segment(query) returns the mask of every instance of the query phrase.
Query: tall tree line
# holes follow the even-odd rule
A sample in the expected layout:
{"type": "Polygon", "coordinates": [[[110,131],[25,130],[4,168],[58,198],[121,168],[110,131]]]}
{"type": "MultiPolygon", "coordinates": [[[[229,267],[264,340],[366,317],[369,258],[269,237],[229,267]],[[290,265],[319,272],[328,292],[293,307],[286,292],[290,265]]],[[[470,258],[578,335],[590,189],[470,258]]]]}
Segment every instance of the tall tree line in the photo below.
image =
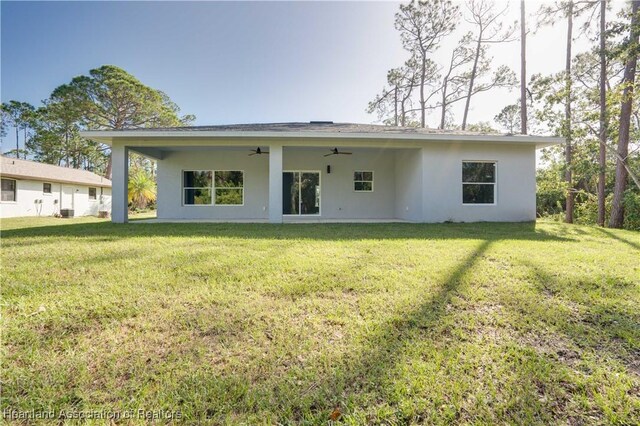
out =
{"type": "Polygon", "coordinates": [[[14,100],[1,104],[3,141],[7,136],[7,128],[14,127],[16,134],[16,149],[5,152],[25,159],[28,155],[38,161],[70,167],[90,170],[111,178],[111,159],[109,147],[80,137],[81,130],[98,130],[172,126],[186,125],[194,120],[194,115],[180,115],[180,108],[163,92],[145,85],[123,69],[110,65],[106,65],[90,70],[88,74],[75,77],[68,83],[55,88],[47,99],[37,108],[27,103],[14,100]],[[19,148],[19,137],[22,132],[24,149],[19,148]]]}
{"type": "Polygon", "coordinates": [[[395,27],[398,31],[404,48],[409,57],[401,68],[390,71],[387,80],[387,86],[368,104],[367,112],[376,114],[381,121],[388,124],[397,123],[427,127],[427,114],[437,110],[440,118],[438,127],[443,129],[449,126],[452,107],[464,101],[463,120],[460,127],[465,130],[468,126],[468,116],[474,97],[478,94],[500,87],[513,87],[518,83],[515,73],[505,65],[492,69],[489,46],[514,41],[515,25],[504,27],[504,19],[507,9],[490,0],[469,0],[462,8],[447,0],[437,0],[415,1],[401,5],[395,16],[395,27]],[[439,50],[444,39],[450,37],[463,21],[470,25],[471,30],[465,33],[448,55],[450,59],[447,64],[441,65],[433,60],[434,53],[439,50]]]}
{"type": "Polygon", "coordinates": [[[565,146],[548,149],[544,154],[545,167],[539,172],[539,214],[561,214],[565,222],[596,223],[602,226],[640,228],[640,100],[637,94],[638,74],[639,1],[627,1],[623,4],[602,0],[560,0],[537,4],[520,0],[519,23],[507,24],[506,3],[487,0],[468,0],[455,3],[439,0],[414,1],[400,7],[395,17],[395,24],[409,58],[398,72],[390,73],[385,88],[368,106],[367,111],[376,114],[383,123],[391,125],[426,127],[428,114],[436,112],[436,127],[528,134],[549,134],[565,137],[565,146]],[[551,26],[562,26],[565,33],[564,64],[558,72],[550,75],[527,75],[527,36],[530,31],[543,32],[551,26]],[[493,123],[469,124],[469,115],[475,94],[501,87],[514,88],[519,85],[519,97],[506,105],[495,117],[493,123]],[[508,67],[492,65],[490,50],[500,43],[508,43],[520,39],[520,81],[508,67]],[[443,43],[464,27],[468,29],[451,50],[445,63],[435,62],[435,52],[454,43],[443,43]],[[590,48],[576,53],[575,42],[577,38],[589,40],[590,48]],[[451,110],[460,103],[461,121],[457,123],[451,110]],[[525,9],[528,5],[536,5],[530,12],[525,9]]]}

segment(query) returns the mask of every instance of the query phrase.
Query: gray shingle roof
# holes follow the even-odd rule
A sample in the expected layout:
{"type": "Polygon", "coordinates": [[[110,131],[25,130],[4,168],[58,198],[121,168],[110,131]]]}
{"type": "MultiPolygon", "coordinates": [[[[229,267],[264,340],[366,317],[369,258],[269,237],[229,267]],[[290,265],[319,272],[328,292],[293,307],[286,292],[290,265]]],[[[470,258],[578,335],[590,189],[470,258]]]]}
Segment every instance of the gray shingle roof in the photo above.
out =
{"type": "Polygon", "coordinates": [[[100,187],[111,187],[111,181],[90,171],[83,170],[64,167],[32,161],[12,158],[0,156],[0,176],[5,177],[28,179],[41,181],[69,183],[100,187]]]}
{"type": "Polygon", "coordinates": [[[410,134],[417,135],[421,134],[430,135],[488,135],[490,134],[499,135],[499,133],[488,133],[454,130],[447,130],[424,128],[387,126],[383,125],[367,124],[347,123],[319,122],[313,121],[308,122],[266,123],[237,124],[223,125],[192,126],[174,127],[128,129],[121,131],[132,132],[141,131],[145,132],[162,131],[196,131],[219,132],[307,132],[321,133],[323,132],[330,133],[356,133],[361,134],[365,133],[380,134],[410,134]]]}

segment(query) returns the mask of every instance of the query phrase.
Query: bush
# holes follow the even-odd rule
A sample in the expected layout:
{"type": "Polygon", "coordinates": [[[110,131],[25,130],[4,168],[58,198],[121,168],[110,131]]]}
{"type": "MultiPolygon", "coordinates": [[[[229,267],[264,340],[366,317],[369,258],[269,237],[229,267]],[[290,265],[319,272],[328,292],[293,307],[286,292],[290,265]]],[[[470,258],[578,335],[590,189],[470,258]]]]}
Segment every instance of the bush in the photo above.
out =
{"type": "Polygon", "coordinates": [[[541,217],[552,216],[564,213],[564,206],[566,199],[566,184],[562,179],[559,170],[549,169],[538,170],[537,178],[536,205],[537,215],[541,217]]]}
{"type": "Polygon", "coordinates": [[[632,230],[640,230],[640,194],[631,190],[627,190],[625,193],[624,200],[623,199],[625,212],[624,219],[624,228],[632,230]]]}

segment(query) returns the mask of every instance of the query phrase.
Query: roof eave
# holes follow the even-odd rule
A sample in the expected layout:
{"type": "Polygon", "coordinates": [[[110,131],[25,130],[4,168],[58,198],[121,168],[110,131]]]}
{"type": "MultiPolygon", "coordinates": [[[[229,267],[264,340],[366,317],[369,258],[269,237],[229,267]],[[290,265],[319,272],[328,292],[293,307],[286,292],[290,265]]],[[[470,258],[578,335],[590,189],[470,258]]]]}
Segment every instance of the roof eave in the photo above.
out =
{"type": "Polygon", "coordinates": [[[90,187],[94,187],[111,188],[112,184],[109,182],[86,182],[77,180],[73,180],[53,178],[13,173],[7,173],[3,172],[1,176],[14,179],[26,180],[30,180],[43,182],[58,183],[66,184],[81,185],[90,187]]]}
{"type": "Polygon", "coordinates": [[[111,145],[114,139],[129,139],[170,138],[184,139],[191,138],[222,138],[233,139],[237,138],[300,139],[364,139],[429,141],[480,142],[517,143],[536,143],[536,149],[563,143],[565,139],[560,137],[509,135],[479,135],[433,134],[366,133],[314,132],[275,132],[227,131],[223,132],[215,131],[89,131],[84,131],[80,134],[85,138],[111,145]]]}

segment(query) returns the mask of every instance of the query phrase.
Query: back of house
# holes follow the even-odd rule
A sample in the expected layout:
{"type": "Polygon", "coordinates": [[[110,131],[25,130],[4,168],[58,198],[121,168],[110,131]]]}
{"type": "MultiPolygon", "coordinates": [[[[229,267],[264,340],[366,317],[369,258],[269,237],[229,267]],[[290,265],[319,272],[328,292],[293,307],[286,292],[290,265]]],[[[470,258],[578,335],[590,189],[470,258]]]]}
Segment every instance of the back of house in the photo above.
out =
{"type": "Polygon", "coordinates": [[[494,134],[331,122],[226,125],[83,132],[83,137],[111,145],[113,158],[113,222],[127,222],[127,184],[129,151],[138,153],[157,161],[157,194],[158,220],[242,221],[263,222],[398,221],[423,222],[466,221],[530,221],[536,218],[535,183],[536,149],[563,142],[560,138],[494,134]]]}

